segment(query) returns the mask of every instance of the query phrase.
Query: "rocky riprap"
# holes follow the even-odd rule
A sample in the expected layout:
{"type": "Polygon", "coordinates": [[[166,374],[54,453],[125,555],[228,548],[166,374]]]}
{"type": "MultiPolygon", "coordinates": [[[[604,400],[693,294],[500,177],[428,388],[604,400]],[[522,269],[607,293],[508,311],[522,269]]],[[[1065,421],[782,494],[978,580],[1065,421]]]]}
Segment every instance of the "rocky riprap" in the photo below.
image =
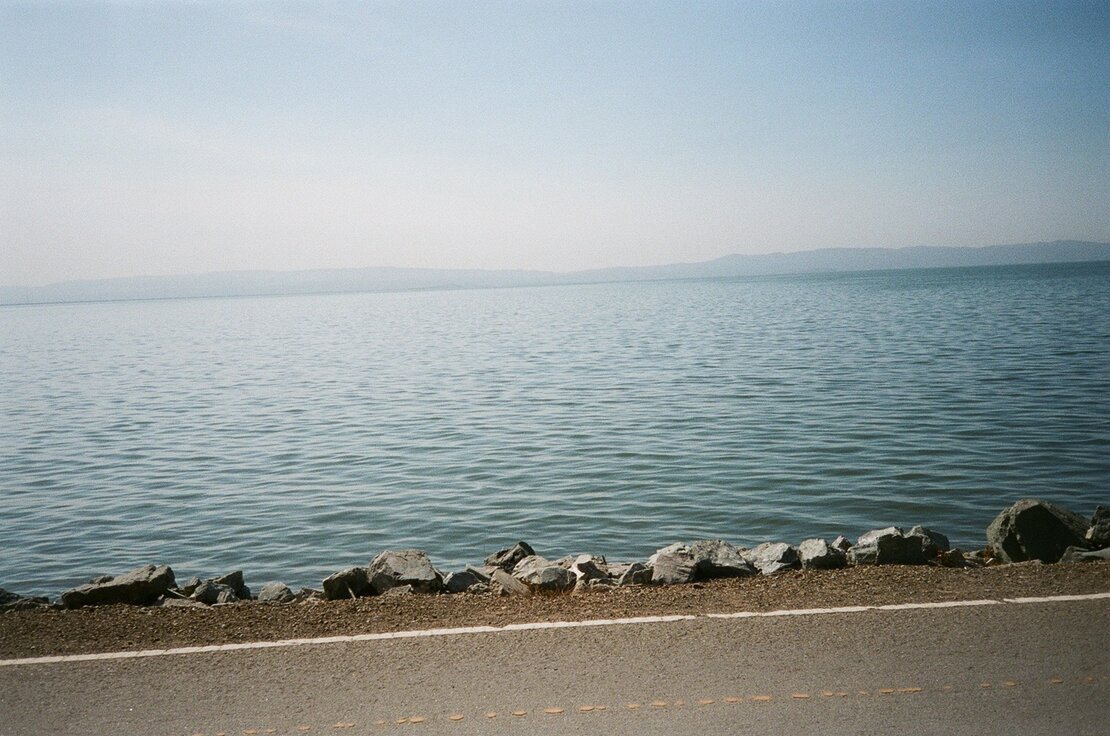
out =
{"type": "Polygon", "coordinates": [[[930,565],[942,567],[976,567],[1030,561],[1045,563],[1110,561],[1110,510],[1099,505],[1090,521],[1057,505],[1034,499],[1022,499],[999,514],[987,528],[987,548],[969,553],[951,548],[947,536],[919,525],[906,530],[895,526],[867,531],[853,543],[843,535],[831,541],[809,538],[797,546],[781,542],[766,542],[749,549],[721,540],[679,542],[660,548],[644,562],[609,562],[602,556],[583,554],[549,560],[522,541],[488,556],[483,563],[445,574],[437,569],[423,550],[386,550],[365,565],[346,568],[324,579],[320,590],[304,588],[295,593],[280,581],[264,584],[255,599],[239,571],[208,579],[192,578],[179,587],[168,565],[148,565],[116,576],[104,575],[63,593],[58,604],[0,590],[0,612],[48,607],[71,608],[109,604],[203,607],[240,604],[249,601],[272,604],[378,596],[405,596],[422,594],[553,595],[601,591],[630,586],[683,584],[726,578],[770,576],[794,570],[830,570],[851,566],[898,565],[930,565]]]}

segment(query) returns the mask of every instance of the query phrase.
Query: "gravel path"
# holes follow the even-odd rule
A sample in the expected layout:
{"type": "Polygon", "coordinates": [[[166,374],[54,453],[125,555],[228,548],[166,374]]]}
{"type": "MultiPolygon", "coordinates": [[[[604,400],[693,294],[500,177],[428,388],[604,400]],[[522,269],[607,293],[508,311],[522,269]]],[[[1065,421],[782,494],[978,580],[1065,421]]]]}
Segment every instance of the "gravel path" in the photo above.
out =
{"type": "Polygon", "coordinates": [[[780,575],[661,587],[633,587],[573,595],[513,597],[458,595],[422,596],[391,596],[343,601],[311,601],[286,605],[243,603],[205,609],[111,606],[73,610],[18,611],[0,615],[0,658],[116,651],[477,625],[501,625],[526,622],[779,609],[1110,592],[1110,564],[1021,564],[972,569],[891,566],[850,568],[836,571],[792,572],[780,575]]]}

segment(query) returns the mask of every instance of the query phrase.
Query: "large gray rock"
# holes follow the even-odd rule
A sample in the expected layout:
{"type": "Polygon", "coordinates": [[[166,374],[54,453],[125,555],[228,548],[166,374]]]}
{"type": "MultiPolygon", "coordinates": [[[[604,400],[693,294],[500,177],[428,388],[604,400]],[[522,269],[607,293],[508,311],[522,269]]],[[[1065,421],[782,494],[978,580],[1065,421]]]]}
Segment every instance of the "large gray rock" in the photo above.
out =
{"type": "Polygon", "coordinates": [[[1110,547],[1110,508],[1101,505],[1096,508],[1091,520],[1090,527],[1085,536],[1088,546],[1094,549],[1101,549],[1106,547],[1110,547]]]}
{"type": "Polygon", "coordinates": [[[651,571],[651,579],[654,584],[679,584],[693,582],[695,578],[695,562],[688,546],[682,543],[675,543],[659,550],[648,559],[648,567],[651,571]]]}
{"type": "Polygon", "coordinates": [[[413,549],[386,551],[376,556],[367,569],[371,584],[377,593],[382,594],[395,587],[410,585],[415,593],[436,593],[443,590],[443,582],[441,574],[435,569],[425,551],[413,549]]]}
{"type": "Polygon", "coordinates": [[[846,553],[853,545],[851,541],[842,535],[835,538],[831,545],[833,547],[841,551],[846,553]]]}
{"type": "Polygon", "coordinates": [[[757,574],[757,570],[741,553],[734,545],[722,540],[699,540],[690,545],[689,552],[694,564],[694,576],[696,580],[753,576],[757,574]]]}
{"type": "Polygon", "coordinates": [[[633,562],[621,571],[620,575],[617,579],[618,586],[641,585],[646,585],[653,582],[653,570],[642,563],[638,562],[633,562]]]}
{"type": "Polygon", "coordinates": [[[597,557],[586,554],[576,556],[568,568],[576,577],[576,581],[608,580],[609,576],[604,557],[597,557]]]}
{"type": "Polygon", "coordinates": [[[259,592],[258,600],[261,602],[286,603],[294,600],[295,596],[291,589],[282,582],[271,582],[264,585],[259,592]]]}
{"type": "Polygon", "coordinates": [[[814,538],[803,541],[798,549],[799,557],[802,569],[836,569],[844,567],[847,563],[845,552],[829,544],[826,540],[814,538]]]}
{"type": "Polygon", "coordinates": [[[847,554],[849,562],[854,565],[911,564],[925,564],[926,560],[922,536],[908,535],[900,528],[894,526],[870,531],[861,536],[847,554]]]}
{"type": "Polygon", "coordinates": [[[922,549],[927,559],[935,559],[940,553],[950,549],[950,544],[946,535],[940,533],[920,525],[916,525],[910,529],[907,536],[916,536],[922,538],[922,549]]]}
{"type": "Polygon", "coordinates": [[[534,592],[541,592],[548,593],[561,592],[573,587],[577,579],[575,573],[555,563],[533,554],[523,559],[513,568],[512,577],[525,584],[534,592]]]}
{"type": "Polygon", "coordinates": [[[797,569],[801,566],[797,548],[785,543],[775,543],[765,542],[746,552],[743,554],[762,575],[770,575],[793,569],[797,569]]]}
{"type": "Polygon", "coordinates": [[[496,595],[502,596],[513,595],[531,595],[532,591],[528,586],[500,568],[496,568],[492,574],[489,586],[490,590],[496,595]]]}
{"type": "Polygon", "coordinates": [[[231,588],[237,598],[241,600],[250,600],[252,596],[250,589],[245,585],[244,580],[243,572],[238,570],[213,579],[213,582],[221,585],[225,585],[231,588]]]}
{"type": "Polygon", "coordinates": [[[213,580],[206,580],[199,585],[194,591],[191,597],[196,601],[208,605],[214,605],[218,603],[226,603],[238,601],[239,598],[235,590],[229,585],[217,583],[213,580]]]}
{"type": "Polygon", "coordinates": [[[1091,551],[1076,547],[1068,547],[1058,561],[1067,563],[1082,562],[1093,562],[1110,561],[1110,547],[1095,551],[1091,551]]]}
{"type": "Polygon", "coordinates": [[[146,605],[154,603],[175,584],[174,575],[170,567],[163,565],[146,565],[103,582],[86,584],[64,592],[61,598],[63,606],[70,609],[86,606],[120,603],[136,605],[146,605]]]}
{"type": "Polygon", "coordinates": [[[351,567],[333,574],[322,582],[323,594],[325,599],[332,600],[363,597],[372,595],[376,592],[370,582],[367,567],[351,567]]]}
{"type": "Polygon", "coordinates": [[[501,550],[487,557],[484,563],[489,566],[497,567],[510,573],[520,561],[529,556],[535,555],[533,548],[524,541],[521,541],[512,547],[501,550]]]}
{"type": "Polygon", "coordinates": [[[466,569],[462,571],[452,572],[445,576],[444,581],[444,588],[449,593],[455,594],[465,592],[474,585],[488,583],[489,577],[481,577],[475,572],[469,569],[466,569]]]}
{"type": "Polygon", "coordinates": [[[1053,504],[1034,499],[1022,499],[1002,512],[992,521],[987,530],[987,539],[998,557],[1004,562],[1017,562],[1034,559],[1049,563],[1057,562],[1069,545],[1085,549],[1088,545],[1086,537],[1090,525],[1083,517],[1053,504]]]}

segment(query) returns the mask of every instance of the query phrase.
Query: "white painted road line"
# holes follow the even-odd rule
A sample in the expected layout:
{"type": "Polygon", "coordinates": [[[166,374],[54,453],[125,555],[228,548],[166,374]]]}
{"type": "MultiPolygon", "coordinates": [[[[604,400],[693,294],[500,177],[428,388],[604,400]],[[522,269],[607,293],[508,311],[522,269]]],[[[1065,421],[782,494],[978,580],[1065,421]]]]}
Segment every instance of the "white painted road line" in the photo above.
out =
{"type": "Polygon", "coordinates": [[[1110,599],[1110,591],[1105,593],[1038,597],[972,600],[928,603],[911,603],[876,606],[856,606],[829,608],[794,609],[765,612],[744,612],[634,617],[630,618],[512,624],[500,627],[479,626],[406,631],[241,643],[87,654],[34,657],[0,660],[0,667],[107,660],[148,658],[162,656],[292,647],[474,634],[492,634],[524,631],[679,622],[700,619],[734,619],[857,613],[872,611],[893,611],[1015,604],[1068,602],[1110,599]]]}

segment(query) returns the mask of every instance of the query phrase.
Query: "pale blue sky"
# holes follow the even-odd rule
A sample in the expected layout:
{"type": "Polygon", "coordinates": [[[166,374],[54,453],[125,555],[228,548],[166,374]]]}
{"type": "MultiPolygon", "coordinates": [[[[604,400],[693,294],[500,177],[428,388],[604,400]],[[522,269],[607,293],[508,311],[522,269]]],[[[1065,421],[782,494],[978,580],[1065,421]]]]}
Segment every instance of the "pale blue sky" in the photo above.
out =
{"type": "Polygon", "coordinates": [[[1110,3],[657,3],[13,3],[0,1],[0,283],[32,285],[64,279],[260,268],[287,269],[376,265],[568,269],[709,259],[720,255],[835,246],[973,245],[1058,239],[1110,240],[1110,3]]]}

